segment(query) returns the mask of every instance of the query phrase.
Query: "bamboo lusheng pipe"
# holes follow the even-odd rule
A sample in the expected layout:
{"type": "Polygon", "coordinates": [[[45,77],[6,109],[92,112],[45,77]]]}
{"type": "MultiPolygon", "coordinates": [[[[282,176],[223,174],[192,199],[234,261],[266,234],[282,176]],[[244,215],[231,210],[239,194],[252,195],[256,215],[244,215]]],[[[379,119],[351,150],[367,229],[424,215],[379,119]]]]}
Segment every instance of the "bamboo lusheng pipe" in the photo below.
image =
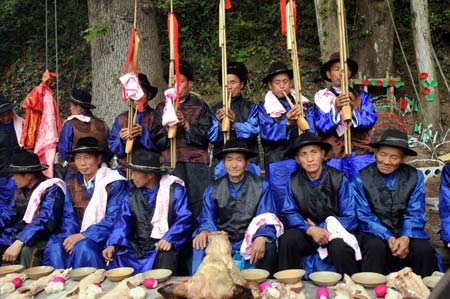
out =
{"type": "MultiPolygon", "coordinates": [[[[170,52],[169,75],[169,87],[174,87],[176,79],[175,76],[175,56],[174,41],[175,37],[174,26],[174,15],[172,14],[170,15],[169,24],[170,28],[169,29],[169,40],[170,52]]],[[[177,125],[172,125],[174,126],[169,126],[168,131],[168,136],[170,143],[170,167],[175,170],[176,164],[176,143],[177,125]]],[[[176,112],[178,108],[175,101],[173,105],[176,112]]],[[[173,4],[171,0],[171,12],[173,12],[173,4]]]]}
{"type": "Polygon", "coordinates": [[[299,63],[297,46],[296,33],[296,24],[295,15],[296,7],[293,1],[289,1],[286,6],[287,16],[287,48],[291,55],[293,69],[294,85],[295,94],[296,98],[295,103],[291,103],[290,99],[284,91],[284,94],[290,105],[291,109],[295,107],[299,107],[300,114],[297,119],[297,126],[299,130],[299,134],[310,129],[309,125],[305,118],[303,109],[302,100],[301,89],[302,91],[299,63]]]}
{"type": "Polygon", "coordinates": [[[129,135],[128,139],[126,140],[125,149],[125,153],[128,154],[132,153],[132,151],[134,143],[134,137],[130,135],[133,129],[135,123],[136,125],[136,120],[138,112],[138,108],[133,106],[135,106],[134,101],[130,101],[130,107],[128,115],[129,135]],[[131,112],[131,118],[130,115],[130,110],[131,112]],[[130,122],[131,119],[131,124],[130,122]]]}
{"type": "Polygon", "coordinates": [[[223,107],[225,115],[221,123],[221,130],[224,135],[224,143],[226,143],[230,136],[230,121],[228,116],[228,112],[230,108],[231,96],[228,92],[227,71],[227,63],[226,40],[226,33],[225,10],[225,0],[220,0],[219,7],[219,47],[221,48],[222,60],[222,99],[223,107]]]}
{"type": "MultiPolygon", "coordinates": [[[[339,38],[340,56],[341,78],[341,86],[342,94],[349,94],[348,83],[347,47],[346,38],[345,18],[344,9],[344,5],[343,0],[337,0],[337,10],[338,24],[339,38]]],[[[347,104],[342,107],[342,117],[344,121],[344,140],[345,154],[350,155],[352,150],[351,133],[351,126],[352,113],[350,105],[347,104]]]]}

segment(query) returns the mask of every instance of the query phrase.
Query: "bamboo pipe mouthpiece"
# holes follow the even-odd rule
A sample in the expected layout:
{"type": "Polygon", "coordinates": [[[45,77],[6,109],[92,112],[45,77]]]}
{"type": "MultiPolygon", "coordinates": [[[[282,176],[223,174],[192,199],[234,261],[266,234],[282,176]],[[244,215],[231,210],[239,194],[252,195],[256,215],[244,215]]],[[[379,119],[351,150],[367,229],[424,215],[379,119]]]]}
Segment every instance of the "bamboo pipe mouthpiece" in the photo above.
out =
{"type": "Polygon", "coordinates": [[[221,131],[224,132],[228,132],[230,129],[230,121],[228,117],[226,116],[222,119],[221,126],[221,131]]]}
{"type": "Polygon", "coordinates": [[[168,131],[168,138],[171,139],[176,137],[177,129],[176,125],[172,126],[169,126],[168,131]]]}
{"type": "Polygon", "coordinates": [[[133,147],[134,143],[134,139],[128,139],[126,140],[125,149],[125,153],[128,154],[132,152],[133,147]]]}
{"type": "Polygon", "coordinates": [[[300,130],[305,131],[309,130],[310,128],[309,124],[308,123],[304,117],[300,116],[297,119],[297,126],[300,130]]]}
{"type": "Polygon", "coordinates": [[[342,107],[342,113],[344,122],[345,121],[350,121],[352,118],[352,113],[350,105],[346,105],[342,107]]]}

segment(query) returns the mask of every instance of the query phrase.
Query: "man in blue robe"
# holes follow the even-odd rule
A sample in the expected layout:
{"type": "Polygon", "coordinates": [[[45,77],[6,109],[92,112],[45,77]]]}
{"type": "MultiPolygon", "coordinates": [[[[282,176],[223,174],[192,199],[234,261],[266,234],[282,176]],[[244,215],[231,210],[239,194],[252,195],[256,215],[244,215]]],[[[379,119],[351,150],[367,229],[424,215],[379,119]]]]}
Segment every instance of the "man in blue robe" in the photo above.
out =
{"type": "MultiPolygon", "coordinates": [[[[350,179],[361,169],[374,161],[371,149],[368,145],[371,141],[372,135],[371,129],[375,126],[378,116],[369,94],[363,91],[359,92],[349,87],[349,94],[342,94],[341,89],[341,72],[339,51],[330,55],[329,61],[324,64],[321,69],[322,78],[327,81],[331,82],[331,88],[319,90],[316,94],[314,102],[315,124],[317,131],[323,140],[331,144],[334,148],[327,154],[328,164],[344,172],[350,179]],[[341,110],[344,105],[350,105],[352,109],[351,131],[352,145],[352,155],[349,157],[345,157],[344,146],[344,130],[341,110]]],[[[347,59],[348,71],[349,79],[357,73],[358,67],[357,63],[351,59],[347,59]]]]}
{"type": "MultiPolygon", "coordinates": [[[[254,152],[258,152],[258,143],[257,136],[259,133],[259,123],[258,118],[257,105],[242,96],[241,92],[246,86],[248,79],[248,71],[244,63],[231,61],[227,63],[227,93],[231,93],[231,101],[227,116],[230,122],[230,127],[229,134],[230,138],[239,138],[245,140],[250,150],[254,152]]],[[[212,123],[208,133],[210,142],[214,145],[214,154],[218,152],[223,148],[224,142],[224,134],[221,130],[221,123],[224,119],[226,115],[222,102],[212,107],[211,119],[212,123]]],[[[260,175],[259,155],[251,159],[248,166],[248,170],[260,175]]],[[[227,174],[222,162],[218,160],[215,169],[214,178],[218,178],[227,174]]],[[[222,85],[222,69],[218,68],[218,80],[220,85],[222,85]]]]}
{"type": "Polygon", "coordinates": [[[439,212],[441,223],[441,238],[444,243],[444,247],[449,248],[450,246],[450,164],[447,164],[443,169],[441,174],[439,196],[439,212]]]}
{"type": "Polygon", "coordinates": [[[224,146],[222,150],[216,154],[216,158],[222,160],[227,171],[226,175],[209,184],[204,193],[202,211],[198,218],[198,227],[194,234],[193,246],[194,250],[193,265],[193,273],[195,273],[204,256],[209,232],[222,230],[227,232],[232,246],[233,258],[236,262],[241,263],[240,268],[255,267],[265,269],[272,273],[276,270],[276,247],[275,243],[277,238],[275,227],[271,224],[266,224],[258,227],[254,235],[249,237],[252,241],[248,255],[248,259],[244,259],[240,252],[247,228],[255,217],[265,214],[270,219],[275,219],[275,207],[268,183],[256,175],[245,170],[250,158],[257,154],[248,149],[243,139],[230,139],[224,146]]]}
{"type": "Polygon", "coordinates": [[[103,150],[99,147],[99,142],[94,137],[86,137],[78,140],[74,148],[70,153],[75,158],[73,159],[78,171],[68,176],[63,219],[60,230],[51,236],[44,252],[44,264],[59,268],[68,268],[89,267],[104,268],[105,264],[102,256],[102,252],[112,231],[114,222],[118,214],[127,190],[126,180],[115,170],[109,169],[102,161],[103,150]]]}
{"type": "Polygon", "coordinates": [[[107,242],[107,247],[103,252],[103,256],[107,262],[113,262],[108,266],[112,268],[119,267],[133,267],[136,273],[141,273],[149,270],[162,268],[172,270],[175,274],[177,263],[177,254],[182,244],[190,237],[189,233],[192,223],[191,212],[188,208],[187,196],[183,181],[177,177],[166,174],[166,170],[160,167],[160,154],[142,149],[137,149],[133,154],[131,163],[125,163],[123,167],[131,169],[131,179],[134,184],[124,201],[112,233],[107,242]]]}
{"type": "MultiPolygon", "coordinates": [[[[355,207],[352,197],[353,189],[346,177],[342,172],[324,163],[326,153],[331,149],[331,145],[321,141],[315,134],[305,133],[297,138],[288,155],[294,158],[302,168],[291,174],[287,189],[287,196],[284,202],[281,217],[286,229],[285,233],[279,238],[279,269],[299,268],[302,258],[306,258],[304,267],[308,271],[315,271],[323,269],[314,267],[315,263],[313,259],[318,252],[319,247],[326,248],[328,254],[324,259],[323,267],[327,267],[326,263],[333,265],[338,273],[351,275],[359,271],[356,259],[356,253],[359,248],[352,246],[343,237],[333,238],[331,234],[332,217],[349,233],[355,230],[357,226],[355,207]]],[[[352,237],[357,245],[356,237],[352,237]]]]}
{"type": "Polygon", "coordinates": [[[12,217],[8,219],[4,219],[0,220],[4,224],[10,225],[2,228],[2,235],[7,237],[10,243],[5,248],[2,258],[3,262],[13,263],[20,257],[20,263],[26,268],[40,265],[40,256],[42,252],[38,252],[38,248],[44,248],[47,241],[52,233],[58,230],[61,224],[63,214],[65,185],[63,181],[59,179],[47,179],[41,172],[49,167],[41,164],[37,155],[30,152],[18,152],[13,156],[11,164],[4,171],[12,175],[17,187],[14,196],[14,205],[6,209],[13,209],[12,217]]]}
{"type": "Polygon", "coordinates": [[[415,273],[423,277],[428,276],[438,269],[438,262],[433,249],[424,228],[426,220],[425,209],[425,187],[423,175],[419,170],[403,163],[406,156],[416,156],[416,152],[409,148],[407,136],[404,132],[394,129],[388,129],[383,134],[379,142],[370,144],[375,150],[375,162],[360,170],[359,174],[354,177],[356,209],[361,233],[359,238],[363,256],[362,271],[384,273],[388,271],[397,270],[393,267],[410,266],[415,273]]]}

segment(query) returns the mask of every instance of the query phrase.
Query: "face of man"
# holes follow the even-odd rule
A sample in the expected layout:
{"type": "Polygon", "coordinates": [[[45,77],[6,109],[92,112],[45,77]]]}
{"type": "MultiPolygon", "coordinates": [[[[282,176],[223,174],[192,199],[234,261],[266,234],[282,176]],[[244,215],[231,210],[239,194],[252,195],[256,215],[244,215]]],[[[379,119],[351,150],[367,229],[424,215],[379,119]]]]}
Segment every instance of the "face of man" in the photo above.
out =
{"type": "Polygon", "coordinates": [[[131,173],[131,178],[135,186],[138,188],[146,187],[151,188],[155,185],[151,184],[155,178],[155,174],[132,170],[131,173]]]}
{"type": "Polygon", "coordinates": [[[229,153],[225,155],[224,154],[223,163],[228,175],[231,182],[239,182],[244,178],[245,170],[248,164],[248,160],[245,154],[239,153],[229,153]]]}
{"type": "MultiPolygon", "coordinates": [[[[341,86],[341,71],[340,62],[336,62],[331,66],[329,71],[326,72],[327,77],[331,80],[331,82],[332,86],[340,88],[341,86]]],[[[349,68],[348,70],[348,77],[350,78],[352,74],[349,68]]]]}
{"type": "Polygon", "coordinates": [[[17,173],[13,175],[13,179],[18,188],[24,188],[28,187],[30,188],[34,186],[29,186],[32,180],[33,175],[29,173],[17,173]]]}
{"type": "Polygon", "coordinates": [[[275,96],[279,98],[283,98],[284,97],[284,93],[289,94],[291,86],[291,79],[290,79],[288,74],[284,73],[281,73],[276,75],[272,77],[272,79],[268,84],[269,87],[272,92],[275,96]]]}
{"type": "Polygon", "coordinates": [[[397,170],[404,159],[404,154],[402,150],[398,148],[394,147],[384,146],[380,146],[375,152],[375,158],[377,165],[378,170],[383,174],[387,175],[391,174],[397,170]]]}
{"type": "Polygon", "coordinates": [[[83,107],[72,102],[69,102],[69,109],[71,113],[71,115],[77,115],[86,110],[83,107]]]}
{"type": "Polygon", "coordinates": [[[82,174],[84,178],[88,180],[94,177],[96,174],[99,168],[101,163],[102,157],[101,155],[97,155],[90,153],[79,153],[75,154],[75,164],[77,168],[78,171],[82,174]]]}
{"type": "Polygon", "coordinates": [[[185,75],[181,75],[180,78],[180,98],[184,98],[188,96],[193,83],[192,81],[188,80],[188,79],[185,75]]]}
{"type": "Polygon", "coordinates": [[[0,115],[0,123],[6,124],[11,123],[14,117],[14,114],[12,110],[6,110],[8,111],[1,112],[0,115]]]}
{"type": "Polygon", "coordinates": [[[240,95],[241,91],[244,87],[244,82],[239,79],[239,77],[234,74],[227,74],[227,84],[228,92],[232,94],[231,95],[232,97],[236,97],[240,95]]]}
{"type": "Polygon", "coordinates": [[[322,171],[322,163],[325,157],[325,151],[320,146],[316,145],[307,145],[300,148],[297,152],[295,157],[296,161],[300,164],[310,178],[315,179],[319,178],[322,171]]]}

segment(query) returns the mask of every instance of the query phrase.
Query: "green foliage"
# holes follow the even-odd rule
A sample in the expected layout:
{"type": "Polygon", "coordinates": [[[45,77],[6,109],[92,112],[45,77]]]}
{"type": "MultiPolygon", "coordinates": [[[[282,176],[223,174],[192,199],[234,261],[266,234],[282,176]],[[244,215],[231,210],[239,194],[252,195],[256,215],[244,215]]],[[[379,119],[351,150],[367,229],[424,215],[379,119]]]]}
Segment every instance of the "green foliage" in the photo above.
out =
{"type": "Polygon", "coordinates": [[[104,35],[107,33],[107,26],[103,24],[98,24],[88,28],[81,32],[82,37],[84,38],[87,43],[90,43],[94,37],[104,35]]]}

